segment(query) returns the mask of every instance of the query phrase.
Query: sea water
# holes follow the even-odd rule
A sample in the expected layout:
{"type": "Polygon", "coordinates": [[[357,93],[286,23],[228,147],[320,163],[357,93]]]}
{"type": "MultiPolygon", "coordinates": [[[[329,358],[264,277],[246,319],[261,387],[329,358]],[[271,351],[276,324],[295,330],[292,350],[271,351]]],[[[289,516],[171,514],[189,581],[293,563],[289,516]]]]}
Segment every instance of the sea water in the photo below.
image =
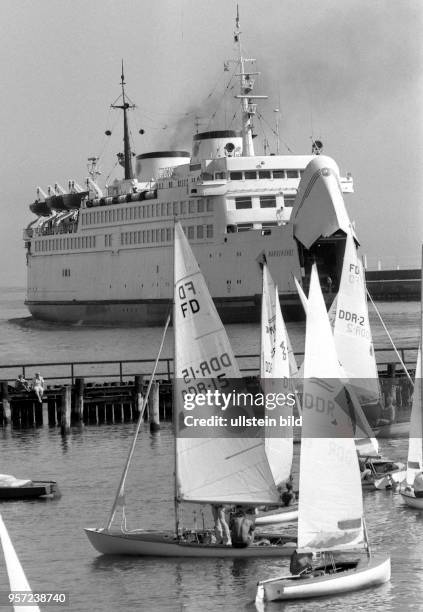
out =
{"type": "MultiPolygon", "coordinates": [[[[68,592],[70,605],[61,609],[78,612],[147,611],[251,611],[255,609],[249,594],[251,585],[258,580],[287,572],[287,559],[214,560],[113,557],[102,557],[89,545],[83,527],[100,527],[106,524],[135,426],[127,424],[74,427],[68,437],[62,438],[57,429],[46,426],[38,429],[16,430],[0,427],[0,473],[9,473],[21,478],[58,480],[62,494],[61,499],[46,501],[20,501],[0,503],[0,511],[33,591],[68,592]]],[[[399,495],[391,491],[369,491],[364,493],[368,531],[373,550],[391,554],[392,580],[383,586],[342,596],[308,602],[267,605],[266,610],[272,611],[423,610],[423,514],[404,506],[399,495]]],[[[35,322],[28,315],[23,304],[23,289],[7,289],[0,292],[0,365],[11,364],[107,359],[134,359],[151,357],[158,348],[161,332],[159,328],[141,328],[79,327],[35,322]]],[[[159,434],[152,437],[145,427],[139,439],[126,486],[127,528],[173,529],[173,435],[171,425],[164,423],[159,434]]],[[[419,335],[419,304],[415,302],[378,304],[390,333],[398,345],[416,347],[419,335]]],[[[259,327],[255,324],[227,326],[236,353],[258,352],[259,327]]],[[[208,508],[189,507],[184,512],[184,526],[211,524],[208,508]]],[[[406,458],[407,440],[386,440],[381,443],[383,453],[403,462],[406,458]]],[[[303,351],[304,323],[288,325],[296,351],[303,351]]],[[[375,345],[389,347],[389,342],[376,316],[371,314],[375,345]]],[[[0,564],[0,593],[9,588],[5,568],[0,564]]],[[[172,341],[170,333],[164,348],[164,356],[172,355],[172,341]]],[[[316,490],[316,496],[325,494],[316,490]]]]}

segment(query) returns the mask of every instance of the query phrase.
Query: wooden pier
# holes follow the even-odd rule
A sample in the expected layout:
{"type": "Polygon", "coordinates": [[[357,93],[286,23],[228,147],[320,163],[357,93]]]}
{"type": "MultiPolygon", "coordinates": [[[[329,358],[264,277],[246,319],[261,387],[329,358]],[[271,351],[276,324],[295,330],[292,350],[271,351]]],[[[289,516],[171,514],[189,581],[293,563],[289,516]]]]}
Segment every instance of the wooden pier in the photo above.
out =
{"type": "MultiPolygon", "coordinates": [[[[143,405],[153,363],[152,359],[144,360],[82,362],[25,364],[0,366],[0,396],[0,427],[10,425],[14,428],[39,427],[43,425],[58,428],[66,435],[74,424],[98,425],[128,422],[137,420],[143,405]],[[40,371],[48,383],[41,403],[33,391],[17,392],[12,384],[19,374],[25,375],[31,367],[40,371]],[[142,373],[134,373],[135,366],[142,373]],[[85,376],[78,374],[85,370],[85,376]],[[13,371],[13,379],[9,376],[13,371]]],[[[384,349],[377,351],[382,391],[384,395],[395,394],[399,420],[406,420],[411,402],[412,388],[392,350],[384,349]]],[[[148,409],[145,410],[145,418],[149,420],[152,433],[160,428],[160,421],[170,420],[172,416],[172,359],[163,358],[150,393],[148,409]]],[[[251,379],[257,379],[259,355],[237,355],[243,375],[251,379]]],[[[398,349],[407,368],[415,369],[417,347],[398,349]]]]}

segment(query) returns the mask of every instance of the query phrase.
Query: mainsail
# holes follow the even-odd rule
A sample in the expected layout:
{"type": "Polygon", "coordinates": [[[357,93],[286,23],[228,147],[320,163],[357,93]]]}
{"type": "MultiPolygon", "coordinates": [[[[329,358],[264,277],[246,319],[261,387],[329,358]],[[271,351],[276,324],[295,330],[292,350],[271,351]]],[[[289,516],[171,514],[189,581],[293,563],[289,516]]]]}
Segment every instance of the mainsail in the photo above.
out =
{"type": "Polygon", "coordinates": [[[364,275],[362,263],[359,259],[352,235],[347,233],[341,280],[336,303],[336,316],[334,326],[334,336],[337,353],[347,375],[351,379],[361,404],[373,403],[380,401],[380,391],[377,368],[369,319],[364,275]]]}
{"type": "MultiPolygon", "coordinates": [[[[262,387],[265,394],[276,393],[286,394],[295,392],[291,379],[297,372],[297,366],[280,307],[278,289],[274,283],[269,271],[267,264],[264,264],[261,319],[261,377],[262,387]]],[[[291,472],[293,456],[293,433],[292,426],[278,427],[278,437],[274,437],[271,430],[266,432],[265,447],[269,463],[276,485],[280,485],[289,479],[291,472]]],[[[292,407],[287,405],[278,408],[278,416],[292,417],[292,407]]]]}
{"type": "Polygon", "coordinates": [[[300,463],[298,539],[298,549],[341,549],[363,544],[364,540],[363,521],[363,506],[360,475],[352,425],[353,413],[350,396],[341,380],[342,374],[325,305],[319,283],[316,266],[313,264],[307,312],[304,375],[302,447],[300,463]]]}
{"type": "Polygon", "coordinates": [[[408,485],[413,485],[415,477],[423,468],[423,450],[422,446],[423,434],[422,409],[422,404],[421,385],[422,381],[421,372],[421,345],[418,351],[415,379],[412,407],[410,421],[410,433],[408,454],[406,480],[408,485]]]}
{"type": "MultiPolygon", "coordinates": [[[[187,392],[196,396],[209,387],[228,392],[232,391],[234,380],[241,381],[241,375],[225,330],[218,315],[204,279],[180,224],[176,223],[175,228],[174,278],[174,316],[173,320],[175,343],[175,380],[174,399],[176,446],[176,497],[178,501],[251,504],[278,503],[279,497],[266,455],[264,436],[249,439],[245,430],[236,436],[228,437],[225,428],[221,427],[221,434],[213,437],[195,437],[196,433],[185,428],[185,416],[191,414],[195,418],[197,408],[189,413],[184,409],[184,398],[187,392]]],[[[217,402],[209,402],[205,408],[209,416],[226,416],[217,402]]]]}

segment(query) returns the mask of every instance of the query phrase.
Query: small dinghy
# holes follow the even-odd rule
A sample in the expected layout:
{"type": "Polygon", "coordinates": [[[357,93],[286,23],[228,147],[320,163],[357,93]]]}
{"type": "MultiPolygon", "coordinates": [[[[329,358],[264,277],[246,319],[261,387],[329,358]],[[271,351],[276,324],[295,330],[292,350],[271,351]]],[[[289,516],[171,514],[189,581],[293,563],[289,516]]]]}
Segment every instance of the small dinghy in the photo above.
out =
{"type": "Polygon", "coordinates": [[[291,574],[260,581],[257,586],[256,605],[269,601],[327,596],[382,584],[390,579],[390,561],[388,557],[372,556],[368,541],[363,511],[363,500],[359,465],[354,438],[355,432],[355,413],[351,396],[355,391],[346,386],[336,349],[317,274],[315,263],[312,269],[307,314],[304,371],[304,390],[303,423],[299,489],[298,548],[291,558],[291,574]]]}
{"type": "Polygon", "coordinates": [[[295,504],[294,506],[289,506],[285,508],[279,508],[275,510],[270,511],[261,513],[258,514],[255,520],[255,524],[258,526],[262,526],[285,523],[290,523],[298,521],[298,509],[295,504]]]}
{"type": "Polygon", "coordinates": [[[51,498],[60,496],[60,492],[56,482],[54,481],[35,481],[24,479],[18,479],[11,475],[0,474],[0,501],[5,500],[12,500],[38,498],[51,498]]]}

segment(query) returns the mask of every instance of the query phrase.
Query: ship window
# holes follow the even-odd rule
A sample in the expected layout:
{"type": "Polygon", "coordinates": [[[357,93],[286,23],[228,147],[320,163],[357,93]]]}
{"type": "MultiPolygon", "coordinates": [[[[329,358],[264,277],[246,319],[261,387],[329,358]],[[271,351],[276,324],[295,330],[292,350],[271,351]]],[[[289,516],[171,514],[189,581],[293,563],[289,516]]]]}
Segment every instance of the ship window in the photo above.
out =
{"type": "Polygon", "coordinates": [[[161,216],[165,216],[166,214],[166,205],[165,203],[161,203],[161,216]]]}
{"type": "Polygon", "coordinates": [[[251,209],[252,207],[252,201],[251,197],[242,196],[240,197],[236,197],[235,200],[235,205],[237,210],[244,209],[251,209]]]}
{"type": "Polygon", "coordinates": [[[172,240],[172,235],[171,228],[166,228],[166,239],[168,242],[172,240]]]}
{"type": "Polygon", "coordinates": [[[295,170],[287,170],[287,178],[298,178],[299,172],[296,168],[295,170]]]}
{"type": "Polygon", "coordinates": [[[212,238],[213,236],[213,225],[209,224],[211,225],[207,225],[206,228],[207,238],[212,238]]]}
{"type": "Polygon", "coordinates": [[[261,179],[266,179],[271,178],[271,174],[269,170],[259,170],[258,173],[258,178],[261,179]]]}
{"type": "Polygon", "coordinates": [[[260,207],[263,208],[276,208],[276,196],[274,195],[263,195],[265,196],[260,196],[260,207]]]}
{"type": "Polygon", "coordinates": [[[203,213],[204,211],[204,200],[198,200],[198,211],[199,213],[203,213]]]}
{"type": "Polygon", "coordinates": [[[251,223],[242,223],[237,225],[237,231],[240,232],[247,231],[253,229],[253,224],[251,223]]]}
{"type": "Polygon", "coordinates": [[[203,225],[199,225],[198,227],[197,225],[197,239],[203,239],[204,235],[204,230],[203,225]]]}
{"type": "Polygon", "coordinates": [[[133,232],[129,232],[129,244],[133,244],[134,240],[134,234],[133,232]]]}
{"type": "Polygon", "coordinates": [[[276,179],[282,179],[286,178],[285,174],[285,170],[273,170],[273,178],[276,179]]]}
{"type": "Polygon", "coordinates": [[[207,212],[212,212],[214,209],[214,205],[213,201],[209,198],[207,200],[207,204],[206,208],[207,212]]]}
{"type": "Polygon", "coordinates": [[[161,230],[157,229],[155,231],[155,241],[158,242],[160,241],[160,231],[161,230]]]}
{"type": "Polygon", "coordinates": [[[160,204],[158,203],[154,205],[153,205],[155,209],[155,215],[156,217],[160,216],[160,204]]]}
{"type": "Polygon", "coordinates": [[[151,241],[151,230],[147,230],[147,234],[146,235],[147,239],[147,243],[150,243],[151,241]]]}
{"type": "Polygon", "coordinates": [[[169,216],[173,214],[173,208],[172,203],[168,202],[167,205],[167,215],[169,216]]]}
{"type": "Polygon", "coordinates": [[[187,214],[187,203],[186,201],[182,201],[181,204],[181,215],[187,214]]]}
{"type": "Polygon", "coordinates": [[[188,239],[194,239],[194,226],[189,226],[188,229],[188,239]]]}
{"type": "Polygon", "coordinates": [[[295,197],[293,196],[285,196],[284,199],[284,203],[285,207],[293,207],[295,201],[295,197]]]}
{"type": "Polygon", "coordinates": [[[226,178],[226,173],[224,172],[216,172],[215,175],[215,180],[224,179],[226,178]]]}
{"type": "Polygon", "coordinates": [[[195,200],[191,200],[190,202],[189,200],[189,213],[195,213],[196,211],[196,202],[195,200]]]}
{"type": "Polygon", "coordinates": [[[166,239],[165,233],[165,229],[164,228],[160,230],[160,231],[161,239],[160,237],[161,242],[164,242],[166,239]]]}
{"type": "Polygon", "coordinates": [[[178,215],[179,213],[179,204],[178,202],[174,202],[173,205],[173,213],[174,215],[178,215]]]}
{"type": "Polygon", "coordinates": [[[245,174],[245,179],[256,179],[256,171],[251,171],[245,171],[244,176],[245,174]]]}
{"type": "Polygon", "coordinates": [[[240,171],[232,171],[234,172],[230,172],[230,179],[233,180],[242,180],[242,172],[240,171]]]}

